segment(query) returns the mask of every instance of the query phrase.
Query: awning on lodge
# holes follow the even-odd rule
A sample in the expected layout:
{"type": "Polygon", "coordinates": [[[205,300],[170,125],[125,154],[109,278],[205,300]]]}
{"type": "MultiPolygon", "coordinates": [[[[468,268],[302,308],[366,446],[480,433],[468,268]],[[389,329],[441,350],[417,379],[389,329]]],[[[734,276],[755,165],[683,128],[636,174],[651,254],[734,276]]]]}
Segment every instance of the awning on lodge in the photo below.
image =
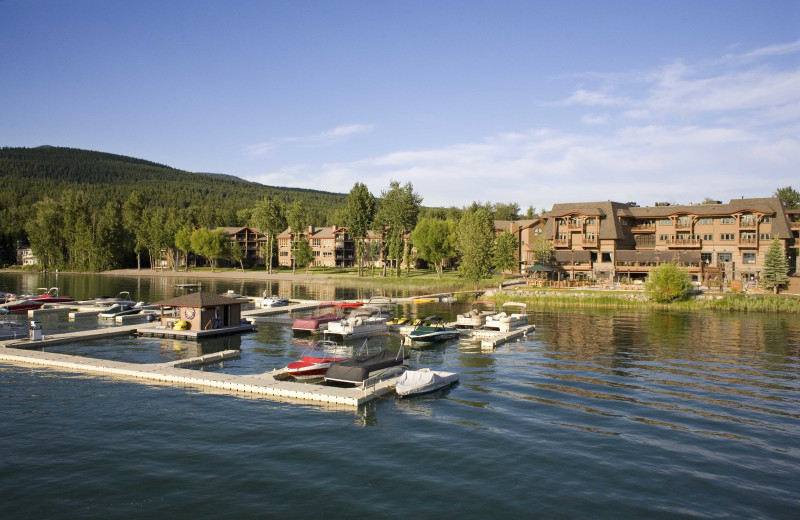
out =
{"type": "Polygon", "coordinates": [[[560,264],[589,263],[591,262],[591,252],[584,250],[578,250],[576,251],[554,251],[553,253],[555,261],[560,264]]]}
{"type": "Polygon", "coordinates": [[[616,250],[616,263],[660,263],[675,262],[683,264],[699,264],[701,261],[700,251],[662,251],[658,252],[654,251],[616,250]]]}
{"type": "Polygon", "coordinates": [[[554,272],[555,270],[553,268],[539,264],[535,264],[537,265],[525,267],[523,271],[534,272],[554,272]]]}

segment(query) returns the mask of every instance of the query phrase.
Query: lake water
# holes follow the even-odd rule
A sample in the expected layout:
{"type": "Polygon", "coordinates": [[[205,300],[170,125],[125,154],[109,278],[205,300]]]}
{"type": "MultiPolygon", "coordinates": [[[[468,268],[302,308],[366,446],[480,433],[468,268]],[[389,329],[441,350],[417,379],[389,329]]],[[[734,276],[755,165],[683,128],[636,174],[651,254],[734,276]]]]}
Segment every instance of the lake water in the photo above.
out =
{"type": "MultiPolygon", "coordinates": [[[[0,364],[0,485],[3,518],[257,518],[286,517],[313,518],[439,518],[443,516],[470,518],[799,518],[800,510],[800,321],[796,316],[561,309],[531,309],[529,315],[538,328],[526,338],[488,351],[460,341],[410,353],[412,366],[458,371],[462,381],[445,392],[407,401],[388,396],[356,410],[290,402],[170,385],[147,385],[124,379],[52,371],[23,365],[0,364]]],[[[256,333],[195,344],[176,340],[117,339],[62,346],[53,351],[129,361],[160,362],[227,348],[241,348],[241,359],[206,368],[234,373],[255,373],[286,365],[304,348],[286,326],[262,323],[256,333]]],[[[150,300],[174,295],[173,281],[61,275],[58,281],[63,293],[82,298],[128,290],[150,300]]],[[[465,301],[451,306],[432,304],[401,309],[407,313],[453,315],[467,306],[465,301]]],[[[13,293],[26,284],[55,286],[52,280],[23,281],[23,275],[0,275],[0,281],[13,293]]],[[[93,326],[93,320],[69,323],[47,318],[44,332],[93,326]]],[[[213,289],[259,294],[264,289],[256,283],[218,284],[213,289]]],[[[369,344],[399,349],[399,337],[383,335],[369,344]]],[[[331,289],[292,286],[291,292],[314,294],[331,289]]]]}

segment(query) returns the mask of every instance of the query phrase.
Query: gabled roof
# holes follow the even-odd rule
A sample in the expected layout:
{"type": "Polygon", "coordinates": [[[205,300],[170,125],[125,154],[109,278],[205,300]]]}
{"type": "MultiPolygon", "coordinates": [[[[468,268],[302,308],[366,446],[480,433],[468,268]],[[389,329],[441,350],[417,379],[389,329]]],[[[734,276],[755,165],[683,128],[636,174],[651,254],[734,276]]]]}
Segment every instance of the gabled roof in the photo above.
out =
{"type": "Polygon", "coordinates": [[[240,300],[235,299],[213,293],[200,291],[188,294],[155,303],[156,305],[169,306],[198,307],[216,307],[237,304],[241,304],[240,300]]]}

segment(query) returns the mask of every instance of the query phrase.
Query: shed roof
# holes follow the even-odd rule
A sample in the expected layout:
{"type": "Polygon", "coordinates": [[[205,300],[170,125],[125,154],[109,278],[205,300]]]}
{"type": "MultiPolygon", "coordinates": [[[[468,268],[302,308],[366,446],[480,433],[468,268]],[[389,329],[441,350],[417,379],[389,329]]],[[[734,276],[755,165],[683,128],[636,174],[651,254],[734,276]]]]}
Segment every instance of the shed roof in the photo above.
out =
{"type": "Polygon", "coordinates": [[[235,304],[240,305],[242,301],[213,293],[199,291],[180,296],[163,301],[155,302],[156,305],[169,306],[198,307],[214,307],[234,305],[235,304]]]}

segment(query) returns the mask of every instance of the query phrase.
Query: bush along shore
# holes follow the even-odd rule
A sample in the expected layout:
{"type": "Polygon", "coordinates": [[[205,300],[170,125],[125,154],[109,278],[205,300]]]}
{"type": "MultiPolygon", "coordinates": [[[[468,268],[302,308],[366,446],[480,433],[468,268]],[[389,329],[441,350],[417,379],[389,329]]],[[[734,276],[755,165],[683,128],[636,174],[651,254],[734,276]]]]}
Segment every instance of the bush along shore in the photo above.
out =
{"type": "Polygon", "coordinates": [[[677,300],[670,303],[657,303],[651,300],[646,292],[621,292],[615,293],[596,291],[564,291],[521,288],[500,290],[493,289],[486,292],[485,297],[501,304],[508,301],[517,301],[532,306],[565,306],[607,308],[647,308],[684,311],[706,310],[756,312],[771,312],[800,314],[800,298],[795,297],[766,294],[762,295],[750,295],[739,293],[711,294],[709,293],[695,294],[681,300],[677,300]]]}

